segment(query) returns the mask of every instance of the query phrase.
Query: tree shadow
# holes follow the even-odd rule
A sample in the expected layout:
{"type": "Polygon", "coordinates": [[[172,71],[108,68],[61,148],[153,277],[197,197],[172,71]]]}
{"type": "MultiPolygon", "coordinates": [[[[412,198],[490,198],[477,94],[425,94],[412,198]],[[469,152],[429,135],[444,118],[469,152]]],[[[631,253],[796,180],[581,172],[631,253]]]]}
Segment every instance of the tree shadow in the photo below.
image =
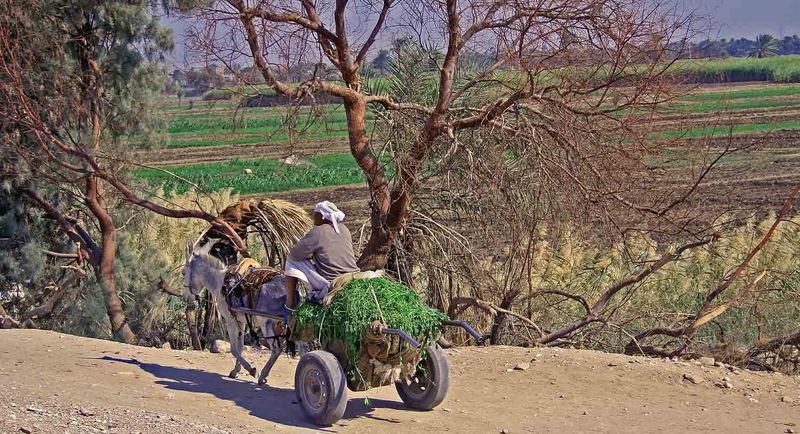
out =
{"type": "MultiPolygon", "coordinates": [[[[255,417],[279,424],[332,432],[331,428],[325,429],[308,422],[302,409],[297,403],[294,389],[282,388],[270,386],[258,386],[252,382],[232,379],[213,373],[197,369],[175,367],[143,362],[132,358],[128,359],[106,356],[97,359],[133,365],[160,379],[155,383],[172,390],[209,394],[221,399],[232,401],[255,417]]],[[[346,411],[342,421],[346,423],[348,419],[363,417],[393,423],[398,421],[372,415],[375,408],[403,409],[403,405],[399,402],[380,399],[370,399],[370,405],[366,406],[362,398],[351,398],[348,402],[346,411]]]]}

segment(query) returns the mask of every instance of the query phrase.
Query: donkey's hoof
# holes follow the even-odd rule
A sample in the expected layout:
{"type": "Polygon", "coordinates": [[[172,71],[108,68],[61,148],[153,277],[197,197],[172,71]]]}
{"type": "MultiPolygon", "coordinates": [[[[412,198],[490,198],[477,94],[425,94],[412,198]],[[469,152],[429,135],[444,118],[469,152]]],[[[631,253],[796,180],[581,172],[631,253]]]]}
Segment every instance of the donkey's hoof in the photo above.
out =
{"type": "Polygon", "coordinates": [[[228,375],[229,378],[234,379],[237,377],[238,373],[238,372],[234,370],[235,371],[231,371],[228,375]]]}
{"type": "Polygon", "coordinates": [[[267,382],[267,378],[259,378],[257,384],[260,385],[265,385],[267,382]]]}
{"type": "Polygon", "coordinates": [[[248,371],[251,376],[255,378],[257,375],[257,369],[254,367],[253,367],[248,370],[248,371]]]}

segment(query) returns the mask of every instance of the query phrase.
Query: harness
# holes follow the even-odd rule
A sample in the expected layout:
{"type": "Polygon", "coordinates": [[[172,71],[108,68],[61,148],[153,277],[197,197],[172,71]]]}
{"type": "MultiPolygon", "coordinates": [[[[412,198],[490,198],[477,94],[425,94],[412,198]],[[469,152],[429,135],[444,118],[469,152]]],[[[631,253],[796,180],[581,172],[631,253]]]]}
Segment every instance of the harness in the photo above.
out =
{"type": "MultiPolygon", "coordinates": [[[[234,300],[238,301],[238,306],[246,306],[251,309],[255,308],[260,294],[259,287],[281,273],[269,267],[260,267],[256,261],[250,258],[246,258],[239,263],[228,267],[223,282],[221,293],[228,306],[235,306],[234,300]]],[[[287,325],[286,331],[282,334],[277,334],[263,339],[272,340],[280,346],[280,339],[287,339],[286,352],[295,357],[296,349],[293,341],[289,339],[291,333],[287,325]]],[[[247,332],[255,343],[259,344],[258,334],[252,320],[253,315],[245,314],[247,332]]],[[[189,267],[188,275],[189,281],[193,283],[194,267],[189,267]]],[[[192,294],[199,298],[199,294],[192,294]]]]}
{"type": "MultiPolygon", "coordinates": [[[[236,277],[236,283],[229,288],[225,288],[226,285],[223,285],[223,289],[227,289],[225,293],[226,302],[230,307],[233,296],[238,294],[239,302],[241,305],[245,305],[245,297],[246,293],[242,285],[244,280],[243,275],[238,272],[240,267],[233,273],[236,277]]],[[[252,322],[252,315],[245,315],[246,325],[247,330],[252,340],[258,345],[259,342],[258,335],[252,322]]],[[[248,301],[249,302],[251,309],[255,303],[252,296],[248,301]]],[[[227,284],[227,274],[225,283],[227,284]]]]}
{"type": "MultiPolygon", "coordinates": [[[[280,274],[280,272],[270,267],[260,267],[256,261],[248,258],[238,264],[228,268],[224,288],[224,293],[229,306],[237,305],[251,309],[255,308],[262,294],[260,289],[262,285],[268,282],[280,274]]],[[[287,326],[285,333],[263,338],[269,340],[275,340],[276,344],[281,345],[280,339],[287,339],[287,352],[293,355],[295,351],[293,343],[289,340],[290,332],[287,326]]],[[[252,315],[245,314],[246,324],[251,338],[258,344],[258,334],[252,320],[252,315]]]]}

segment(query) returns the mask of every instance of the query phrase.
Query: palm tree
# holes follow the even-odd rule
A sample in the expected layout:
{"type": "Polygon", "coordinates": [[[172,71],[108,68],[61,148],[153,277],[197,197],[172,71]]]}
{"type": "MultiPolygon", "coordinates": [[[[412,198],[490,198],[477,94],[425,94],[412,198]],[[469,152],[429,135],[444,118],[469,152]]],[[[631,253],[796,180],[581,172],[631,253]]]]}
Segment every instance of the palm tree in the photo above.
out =
{"type": "Polygon", "coordinates": [[[766,34],[762,34],[756,38],[749,53],[749,57],[763,58],[776,55],[778,48],[778,41],[773,36],[766,34]]]}
{"type": "Polygon", "coordinates": [[[389,51],[385,49],[380,49],[375,58],[371,62],[372,67],[377,71],[379,75],[384,76],[388,74],[391,62],[391,57],[389,51]]]}

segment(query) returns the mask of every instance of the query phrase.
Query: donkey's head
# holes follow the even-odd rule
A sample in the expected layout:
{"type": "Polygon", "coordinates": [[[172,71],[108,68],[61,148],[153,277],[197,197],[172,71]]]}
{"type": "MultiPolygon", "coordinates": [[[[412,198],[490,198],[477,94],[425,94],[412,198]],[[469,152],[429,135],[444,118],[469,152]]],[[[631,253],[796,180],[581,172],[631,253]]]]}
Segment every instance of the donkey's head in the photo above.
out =
{"type": "Polygon", "coordinates": [[[216,292],[221,289],[225,272],[224,264],[218,259],[210,255],[209,253],[214,244],[214,240],[209,240],[205,245],[199,246],[191,241],[187,241],[186,262],[183,272],[185,285],[191,294],[199,296],[203,288],[209,289],[209,291],[216,292]]]}

